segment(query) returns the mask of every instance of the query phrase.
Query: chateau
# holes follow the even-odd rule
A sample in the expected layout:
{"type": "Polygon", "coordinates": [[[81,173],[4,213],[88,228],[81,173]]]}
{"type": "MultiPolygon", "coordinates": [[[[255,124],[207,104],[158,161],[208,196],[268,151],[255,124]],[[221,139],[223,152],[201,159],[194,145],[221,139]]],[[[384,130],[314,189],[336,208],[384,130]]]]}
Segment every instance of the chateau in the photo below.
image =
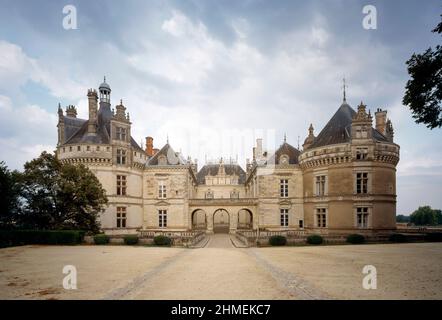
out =
{"type": "Polygon", "coordinates": [[[144,230],[188,231],[197,230],[234,233],[239,230],[304,230],[308,232],[331,234],[336,233],[371,233],[396,229],[396,166],[399,160],[399,146],[393,142],[393,128],[385,110],[378,109],[374,114],[374,128],[372,114],[361,101],[356,111],[347,103],[344,90],[343,102],[317,137],[311,124],[301,151],[284,141],[273,154],[263,150],[262,139],[257,139],[253,152],[253,159],[247,162],[245,170],[236,163],[221,160],[216,163],[209,163],[199,168],[196,162],[177,153],[168,142],[160,149],[154,148],[153,137],[147,137],[144,149],[131,137],[131,121],[121,100],[114,110],[111,106],[111,87],[104,81],[99,87],[98,93],[93,89],[88,89],[89,119],[78,119],[75,106],[68,106],[65,112],[58,106],[58,135],[57,156],[63,162],[85,164],[94,172],[105,189],[109,200],[108,206],[100,215],[101,226],[107,234],[133,233],[144,230]]]}

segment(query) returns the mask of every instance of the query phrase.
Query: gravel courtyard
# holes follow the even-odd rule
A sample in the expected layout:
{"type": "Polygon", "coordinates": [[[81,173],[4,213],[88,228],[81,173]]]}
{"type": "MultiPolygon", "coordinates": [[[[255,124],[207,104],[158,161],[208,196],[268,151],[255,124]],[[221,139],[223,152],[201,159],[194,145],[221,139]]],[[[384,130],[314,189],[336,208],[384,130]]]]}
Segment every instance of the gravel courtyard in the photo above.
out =
{"type": "Polygon", "coordinates": [[[194,249],[118,246],[29,246],[0,249],[0,299],[423,299],[442,299],[442,243],[322,246],[265,248],[235,248],[228,235],[214,235],[204,248],[194,249]],[[377,290],[365,290],[362,286],[363,275],[362,270],[365,265],[374,265],[377,270],[377,290]],[[74,265],[77,270],[77,290],[63,290],[62,281],[65,276],[62,272],[64,265],[74,265]]]}

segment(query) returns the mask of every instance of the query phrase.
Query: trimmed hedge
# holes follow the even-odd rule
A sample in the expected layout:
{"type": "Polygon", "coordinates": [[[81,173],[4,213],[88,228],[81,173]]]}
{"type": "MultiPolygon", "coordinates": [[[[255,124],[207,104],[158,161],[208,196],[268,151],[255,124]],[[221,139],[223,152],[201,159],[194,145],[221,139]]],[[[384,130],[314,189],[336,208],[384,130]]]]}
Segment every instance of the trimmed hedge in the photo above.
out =
{"type": "Polygon", "coordinates": [[[13,246],[37,244],[58,245],[73,245],[81,243],[83,241],[85,233],[84,231],[68,230],[0,230],[0,247],[6,247],[13,246]]]}
{"type": "Polygon", "coordinates": [[[172,243],[172,239],[166,236],[160,235],[154,237],[154,244],[160,246],[170,246],[172,243]]]}
{"type": "Polygon", "coordinates": [[[269,244],[272,246],[285,246],[287,244],[287,240],[286,237],[279,235],[274,235],[269,238],[269,244]]]}
{"type": "Polygon", "coordinates": [[[139,239],[137,235],[125,235],[124,238],[124,243],[127,245],[134,245],[138,244],[139,239]]]}
{"type": "Polygon", "coordinates": [[[307,238],[307,243],[310,244],[314,245],[318,245],[323,243],[323,237],[317,234],[312,234],[314,235],[309,235],[307,238]]]}
{"type": "Polygon", "coordinates": [[[442,242],[442,232],[435,232],[433,233],[427,233],[425,237],[425,240],[431,242],[442,242]]]}
{"type": "Polygon", "coordinates": [[[359,234],[351,234],[347,236],[346,240],[348,243],[355,244],[361,244],[365,242],[365,237],[363,235],[359,234]]]}
{"type": "Polygon", "coordinates": [[[398,233],[394,233],[389,236],[389,240],[390,242],[401,243],[407,242],[407,237],[403,234],[398,233]]]}
{"type": "Polygon", "coordinates": [[[110,239],[108,235],[104,234],[98,234],[94,236],[94,243],[97,245],[103,245],[108,244],[110,239]]]}

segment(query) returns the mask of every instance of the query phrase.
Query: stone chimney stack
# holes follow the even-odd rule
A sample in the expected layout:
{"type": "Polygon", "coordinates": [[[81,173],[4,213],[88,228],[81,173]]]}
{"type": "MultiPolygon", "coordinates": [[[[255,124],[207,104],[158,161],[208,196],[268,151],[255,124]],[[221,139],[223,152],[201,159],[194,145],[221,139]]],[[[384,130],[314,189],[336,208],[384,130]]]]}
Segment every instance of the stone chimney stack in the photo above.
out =
{"type": "Polygon", "coordinates": [[[263,139],[259,138],[257,139],[256,140],[256,158],[258,161],[262,159],[263,153],[262,144],[262,140],[263,139]]]}
{"type": "Polygon", "coordinates": [[[98,97],[97,93],[95,89],[89,89],[88,91],[88,95],[89,113],[88,134],[96,134],[97,130],[97,110],[98,106],[97,103],[98,97]]]}
{"type": "Polygon", "coordinates": [[[387,112],[388,111],[380,109],[379,107],[375,113],[375,115],[376,129],[381,133],[384,135],[386,135],[387,117],[387,112]]]}
{"type": "Polygon", "coordinates": [[[77,114],[77,111],[75,107],[76,106],[70,105],[68,107],[67,105],[66,112],[66,116],[74,118],[76,118],[77,114]]]}
{"type": "Polygon", "coordinates": [[[146,155],[150,157],[154,155],[153,146],[153,138],[149,136],[147,137],[146,138],[146,150],[145,148],[146,155]]]}

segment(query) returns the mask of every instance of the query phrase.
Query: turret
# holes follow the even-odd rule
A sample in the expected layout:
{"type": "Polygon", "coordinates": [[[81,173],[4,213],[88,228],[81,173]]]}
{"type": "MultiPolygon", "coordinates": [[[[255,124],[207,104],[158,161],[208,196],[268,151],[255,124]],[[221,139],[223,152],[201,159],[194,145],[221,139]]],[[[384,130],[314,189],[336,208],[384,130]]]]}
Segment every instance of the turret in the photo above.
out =
{"type": "Polygon", "coordinates": [[[58,122],[57,126],[58,130],[58,145],[61,145],[63,142],[64,144],[65,137],[64,132],[65,134],[65,127],[63,111],[59,102],[58,107],[58,122]]]}
{"type": "Polygon", "coordinates": [[[312,124],[311,123],[309,129],[309,134],[307,138],[305,140],[303,146],[303,150],[308,149],[309,146],[313,143],[315,138],[314,133],[314,129],[312,124]]]}

